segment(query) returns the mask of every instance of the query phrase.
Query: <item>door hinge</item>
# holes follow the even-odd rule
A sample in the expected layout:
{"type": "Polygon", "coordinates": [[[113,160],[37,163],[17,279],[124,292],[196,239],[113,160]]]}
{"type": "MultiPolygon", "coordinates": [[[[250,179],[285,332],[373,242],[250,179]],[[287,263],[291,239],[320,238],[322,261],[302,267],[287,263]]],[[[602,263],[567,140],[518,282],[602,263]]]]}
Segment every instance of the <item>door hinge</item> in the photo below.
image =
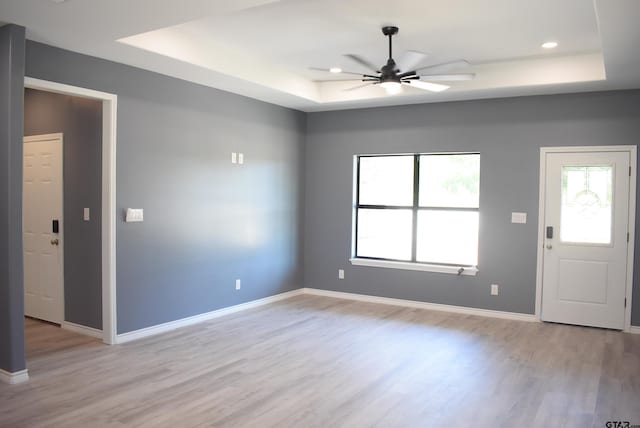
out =
{"type": "Polygon", "coordinates": [[[626,309],[627,305],[627,298],[625,298],[624,302],[624,306],[626,309]]]}
{"type": "Polygon", "coordinates": [[[627,233],[627,243],[628,243],[630,239],[630,235],[628,231],[627,233]]]}
{"type": "Polygon", "coordinates": [[[631,165],[629,168],[629,177],[631,177],[631,165]]]}

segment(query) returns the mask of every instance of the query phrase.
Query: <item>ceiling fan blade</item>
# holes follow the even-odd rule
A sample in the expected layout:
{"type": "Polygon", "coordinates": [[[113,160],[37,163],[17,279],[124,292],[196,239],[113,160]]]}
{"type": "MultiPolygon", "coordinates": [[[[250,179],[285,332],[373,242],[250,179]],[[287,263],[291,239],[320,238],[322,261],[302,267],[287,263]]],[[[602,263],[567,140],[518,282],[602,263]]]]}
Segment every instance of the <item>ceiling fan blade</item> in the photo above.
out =
{"type": "Polygon", "coordinates": [[[323,80],[314,80],[314,82],[324,83],[327,82],[359,82],[370,81],[374,81],[374,79],[325,79],[323,80]]]}
{"type": "Polygon", "coordinates": [[[403,79],[419,79],[419,77],[415,71],[410,71],[402,73],[401,73],[397,75],[398,78],[403,79]]]}
{"type": "Polygon", "coordinates": [[[422,52],[409,50],[410,51],[405,51],[396,63],[399,70],[404,71],[412,70],[426,58],[428,55],[422,52]]]}
{"type": "Polygon", "coordinates": [[[347,54],[343,56],[350,58],[350,59],[366,68],[377,74],[379,72],[378,68],[369,62],[365,59],[357,55],[353,54],[347,54]]]}
{"type": "Polygon", "coordinates": [[[345,92],[351,91],[363,88],[367,86],[373,85],[377,84],[374,82],[370,82],[372,83],[367,83],[349,88],[343,89],[344,93],[345,92]]]}
{"type": "MultiPolygon", "coordinates": [[[[365,74],[361,73],[354,72],[348,71],[342,71],[339,73],[332,73],[335,74],[346,74],[353,75],[362,76],[365,74]]],[[[321,68],[313,67],[309,67],[310,70],[327,72],[331,72],[330,69],[321,68]]]]}
{"type": "Polygon", "coordinates": [[[454,60],[456,61],[451,61],[443,63],[432,65],[427,66],[416,69],[413,71],[423,71],[427,70],[434,71],[438,71],[440,72],[450,70],[450,69],[466,67],[470,66],[469,62],[465,60],[454,60]]]}
{"type": "Polygon", "coordinates": [[[457,74],[441,74],[423,75],[419,75],[419,77],[427,81],[464,81],[471,80],[475,78],[475,73],[461,73],[457,74]]]}
{"type": "Polygon", "coordinates": [[[410,81],[402,82],[404,85],[434,92],[440,92],[450,88],[450,86],[416,80],[412,80],[410,81]]]}

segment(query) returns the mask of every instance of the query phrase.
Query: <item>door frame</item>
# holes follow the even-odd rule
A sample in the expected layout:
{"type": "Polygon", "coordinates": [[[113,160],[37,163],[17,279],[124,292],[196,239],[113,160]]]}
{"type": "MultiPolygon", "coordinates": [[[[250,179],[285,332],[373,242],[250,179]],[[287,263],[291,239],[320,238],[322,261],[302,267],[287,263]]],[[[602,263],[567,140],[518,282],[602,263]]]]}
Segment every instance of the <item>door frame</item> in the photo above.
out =
{"type": "Polygon", "coordinates": [[[636,195],[637,167],[637,146],[631,145],[621,145],[617,146],[574,146],[552,147],[540,147],[539,201],[537,253],[536,286],[535,316],[537,321],[541,321],[543,267],[544,230],[546,187],[546,154],[557,153],[617,152],[627,152],[630,156],[629,209],[628,216],[628,224],[629,242],[627,248],[626,292],[625,290],[626,302],[624,326],[623,332],[631,332],[631,316],[634,263],[635,235],[636,195]]]}
{"type": "Polygon", "coordinates": [[[27,77],[24,78],[24,87],[44,91],[102,101],[102,244],[102,341],[107,344],[115,344],[117,331],[116,290],[116,146],[117,124],[117,95],[69,85],[27,77]]]}
{"type": "MultiPolygon", "coordinates": [[[[61,206],[62,210],[62,216],[61,220],[63,225],[62,232],[62,241],[60,258],[61,262],[62,284],[62,290],[60,306],[61,310],[61,327],[65,321],[65,293],[64,270],[64,249],[65,243],[64,234],[67,230],[64,226],[64,215],[65,217],[64,208],[64,138],[63,133],[52,133],[50,134],[44,134],[28,136],[23,136],[23,145],[34,142],[56,140],[60,140],[61,150],[61,174],[62,196],[61,206]]],[[[22,195],[23,199],[23,225],[24,223],[24,184],[23,187],[23,191],[22,195]]],[[[23,229],[23,236],[24,234],[24,227],[23,229]]]]}

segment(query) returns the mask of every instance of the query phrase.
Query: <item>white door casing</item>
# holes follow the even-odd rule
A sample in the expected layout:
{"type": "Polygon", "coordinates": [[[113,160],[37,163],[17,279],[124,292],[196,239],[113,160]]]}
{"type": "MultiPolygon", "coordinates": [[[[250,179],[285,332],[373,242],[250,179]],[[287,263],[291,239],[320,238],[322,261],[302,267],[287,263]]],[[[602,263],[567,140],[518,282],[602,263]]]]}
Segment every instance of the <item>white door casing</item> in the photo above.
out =
{"type": "Polygon", "coordinates": [[[63,156],[62,151],[63,143],[62,134],[52,134],[24,138],[23,219],[24,270],[25,315],[60,324],[64,321],[63,228],[63,156]],[[53,223],[57,219],[58,233],[54,233],[53,223]]]}
{"type": "Polygon", "coordinates": [[[117,136],[117,95],[85,88],[49,81],[34,78],[26,76],[24,79],[25,87],[43,91],[100,100],[103,106],[102,121],[102,277],[102,296],[103,342],[107,344],[115,344],[117,335],[116,282],[116,162],[117,136]]]}
{"type": "Polygon", "coordinates": [[[542,233],[542,287],[541,320],[546,321],[625,330],[627,319],[625,301],[627,294],[629,249],[630,181],[631,154],[629,150],[613,151],[568,151],[562,152],[543,153],[544,173],[540,184],[544,186],[544,209],[541,213],[542,233]]]}

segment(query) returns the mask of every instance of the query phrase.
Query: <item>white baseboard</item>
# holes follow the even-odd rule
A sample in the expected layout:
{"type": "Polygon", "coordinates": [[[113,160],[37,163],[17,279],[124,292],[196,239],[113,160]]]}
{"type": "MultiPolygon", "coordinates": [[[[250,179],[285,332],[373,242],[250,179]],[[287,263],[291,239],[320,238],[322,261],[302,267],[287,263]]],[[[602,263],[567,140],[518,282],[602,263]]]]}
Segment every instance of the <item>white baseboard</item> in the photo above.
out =
{"type": "Polygon", "coordinates": [[[97,329],[90,327],[81,325],[66,321],[63,321],[61,325],[62,329],[68,330],[76,333],[96,338],[102,340],[103,336],[102,330],[97,329]]]}
{"type": "Polygon", "coordinates": [[[26,369],[16,372],[11,373],[4,370],[0,369],[0,382],[11,384],[17,384],[25,382],[29,380],[28,370],[26,369]]]}
{"type": "Polygon", "coordinates": [[[628,333],[635,334],[640,334],[640,326],[630,326],[628,333]]]}
{"type": "Polygon", "coordinates": [[[491,310],[450,305],[431,303],[416,301],[359,294],[332,291],[310,288],[304,288],[302,293],[314,295],[373,303],[439,311],[450,312],[469,315],[473,315],[496,318],[530,322],[537,322],[535,315],[491,310]]]}
{"type": "Polygon", "coordinates": [[[117,335],[116,338],[116,344],[121,344],[155,335],[202,322],[234,313],[290,298],[298,295],[303,294],[303,289],[297,289],[272,296],[228,307],[205,313],[173,321],[117,335]]]}
{"type": "MultiPolygon", "coordinates": [[[[117,335],[115,343],[122,344],[170,331],[241,311],[257,307],[303,294],[315,295],[366,302],[440,311],[451,312],[455,313],[513,320],[531,322],[537,322],[536,315],[491,310],[440,304],[359,294],[332,291],[310,288],[299,289],[221,309],[169,322],[117,335]]],[[[86,327],[74,325],[74,327],[82,328],[87,335],[86,327]]]]}

